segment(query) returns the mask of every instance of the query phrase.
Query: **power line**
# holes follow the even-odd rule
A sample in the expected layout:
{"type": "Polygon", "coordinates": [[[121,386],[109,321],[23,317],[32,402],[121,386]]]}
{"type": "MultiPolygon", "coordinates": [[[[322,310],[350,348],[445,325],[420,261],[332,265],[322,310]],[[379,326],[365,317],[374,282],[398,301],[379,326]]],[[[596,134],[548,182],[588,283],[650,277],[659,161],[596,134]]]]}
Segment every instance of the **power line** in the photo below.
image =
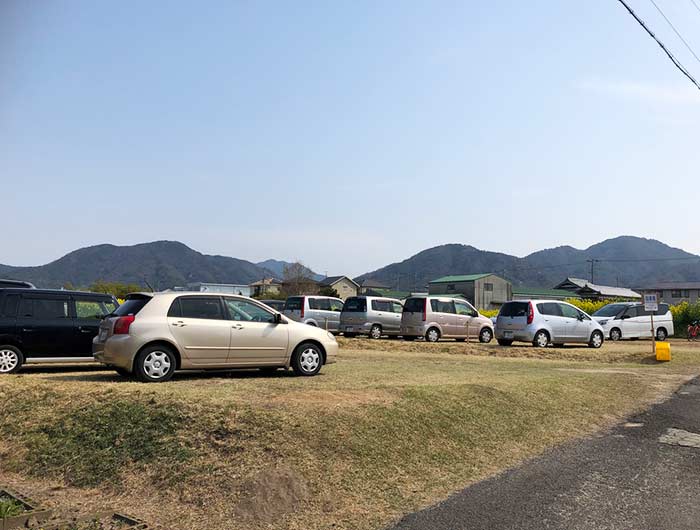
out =
{"type": "Polygon", "coordinates": [[[692,48],[672,23],[654,0],[650,0],[650,1],[672,29],[690,52],[695,58],[698,63],[700,63],[700,59],[697,55],[692,48]]]}
{"type": "Polygon", "coordinates": [[[700,11],[700,7],[696,2],[696,0],[690,0],[690,1],[698,11],[699,13],[700,11]]]}
{"type": "Polygon", "coordinates": [[[618,0],[626,9],[630,14],[658,44],[677,68],[700,90],[700,85],[694,78],[657,37],[637,15],[624,0],[618,0]]]}

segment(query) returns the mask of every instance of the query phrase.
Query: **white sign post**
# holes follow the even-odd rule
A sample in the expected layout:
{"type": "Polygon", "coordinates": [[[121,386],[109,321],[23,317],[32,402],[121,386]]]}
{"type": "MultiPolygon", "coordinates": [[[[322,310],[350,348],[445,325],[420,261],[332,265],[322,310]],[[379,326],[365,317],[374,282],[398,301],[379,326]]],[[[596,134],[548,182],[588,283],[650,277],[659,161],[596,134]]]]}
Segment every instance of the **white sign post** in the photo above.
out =
{"type": "Polygon", "coordinates": [[[658,311],[658,300],[656,294],[644,294],[644,308],[645,312],[649,312],[651,317],[651,327],[652,349],[652,353],[655,354],[655,344],[656,340],[654,322],[654,313],[658,311]]]}

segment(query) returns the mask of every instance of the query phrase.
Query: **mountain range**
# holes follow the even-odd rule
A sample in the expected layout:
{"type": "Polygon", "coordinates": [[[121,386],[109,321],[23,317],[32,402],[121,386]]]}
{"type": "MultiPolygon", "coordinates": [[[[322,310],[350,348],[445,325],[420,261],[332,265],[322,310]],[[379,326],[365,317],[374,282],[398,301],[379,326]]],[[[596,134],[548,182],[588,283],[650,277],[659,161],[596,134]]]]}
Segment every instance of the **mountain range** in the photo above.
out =
{"type": "MultiPolygon", "coordinates": [[[[538,251],[522,258],[502,253],[481,250],[469,245],[447,244],[424,250],[404,260],[359,276],[358,280],[373,279],[399,290],[423,290],[430,280],[446,275],[491,272],[506,277],[518,286],[551,288],[567,277],[593,278],[594,283],[617,286],[640,287],[662,281],[700,281],[700,257],[654,240],[622,235],[602,242],[583,250],[565,246],[538,251]]],[[[99,280],[151,285],[158,290],[200,282],[247,284],[265,277],[281,277],[286,261],[268,260],[257,263],[231,257],[202,254],[177,241],[157,241],[129,246],[105,244],[78,249],[46,265],[30,267],[0,266],[0,277],[30,281],[40,287],[60,287],[68,283],[78,286],[88,286],[99,280]]],[[[322,277],[309,269],[315,280],[322,277]]]]}

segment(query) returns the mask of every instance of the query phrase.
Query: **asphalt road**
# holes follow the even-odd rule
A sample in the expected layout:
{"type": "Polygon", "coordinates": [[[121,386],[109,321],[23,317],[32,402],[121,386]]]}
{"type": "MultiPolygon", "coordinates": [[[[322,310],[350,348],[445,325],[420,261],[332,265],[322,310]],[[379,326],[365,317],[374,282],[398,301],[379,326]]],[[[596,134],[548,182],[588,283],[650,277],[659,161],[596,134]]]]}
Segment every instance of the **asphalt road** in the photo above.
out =
{"type": "Polygon", "coordinates": [[[519,467],[472,486],[433,507],[404,517],[394,528],[398,530],[480,530],[495,529],[541,530],[545,529],[580,530],[700,530],[700,446],[700,438],[685,432],[700,433],[700,381],[696,379],[683,387],[670,399],[633,418],[598,437],[565,444],[519,467]]]}

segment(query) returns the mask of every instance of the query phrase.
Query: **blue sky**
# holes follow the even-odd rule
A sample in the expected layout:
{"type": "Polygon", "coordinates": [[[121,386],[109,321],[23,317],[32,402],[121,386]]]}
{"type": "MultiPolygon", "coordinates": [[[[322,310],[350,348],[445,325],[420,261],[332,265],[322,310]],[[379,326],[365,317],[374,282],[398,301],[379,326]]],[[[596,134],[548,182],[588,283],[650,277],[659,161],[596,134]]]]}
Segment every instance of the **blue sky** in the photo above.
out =
{"type": "MultiPolygon", "coordinates": [[[[519,255],[565,243],[581,248],[621,233],[651,237],[699,254],[698,191],[700,96],[616,0],[452,2],[448,1],[259,2],[247,1],[169,2],[3,1],[0,5],[0,170],[3,211],[0,264],[29,265],[45,263],[79,247],[100,243],[129,244],[160,239],[180,240],[200,251],[251,259],[300,259],[320,272],[355,275],[407,257],[425,248],[452,241],[519,255]]],[[[647,0],[629,1],[689,69],[700,77],[700,67],[647,0]]],[[[700,13],[689,0],[657,0],[690,43],[700,53],[700,13]]]]}

